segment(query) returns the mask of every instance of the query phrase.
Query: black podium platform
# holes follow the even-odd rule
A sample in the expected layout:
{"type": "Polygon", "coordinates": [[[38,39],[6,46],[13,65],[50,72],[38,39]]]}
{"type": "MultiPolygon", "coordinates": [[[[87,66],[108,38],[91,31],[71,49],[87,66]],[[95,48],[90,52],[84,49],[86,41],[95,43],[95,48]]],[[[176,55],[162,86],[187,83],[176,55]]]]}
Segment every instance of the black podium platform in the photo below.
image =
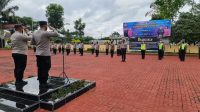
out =
{"type": "Polygon", "coordinates": [[[37,79],[37,77],[30,77],[32,78],[24,79],[29,83],[26,85],[15,85],[14,82],[11,82],[0,85],[0,111],[11,112],[30,112],[40,108],[46,109],[52,111],[56,109],[70,101],[89,90],[95,87],[97,83],[89,81],[85,81],[84,85],[80,88],[76,89],[72,92],[67,91],[66,94],[61,91],[70,90],[72,85],[77,85],[80,80],[76,79],[69,78],[69,83],[66,78],[54,77],[49,77],[48,82],[48,83],[52,85],[50,88],[41,88],[39,87],[39,83],[37,79]],[[62,95],[61,97],[52,99],[51,97],[57,95],[57,93],[62,95]]]}

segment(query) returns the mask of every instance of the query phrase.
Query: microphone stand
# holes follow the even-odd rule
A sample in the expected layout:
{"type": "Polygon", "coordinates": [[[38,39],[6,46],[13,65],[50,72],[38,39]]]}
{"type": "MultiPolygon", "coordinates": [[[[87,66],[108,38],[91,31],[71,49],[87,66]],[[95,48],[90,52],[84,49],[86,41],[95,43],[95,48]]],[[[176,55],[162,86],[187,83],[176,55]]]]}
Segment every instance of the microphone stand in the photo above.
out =
{"type": "MultiPolygon", "coordinates": [[[[64,50],[63,51],[62,49],[62,53],[63,57],[62,55],[63,66],[62,67],[62,71],[59,76],[61,78],[66,78],[67,79],[67,83],[70,83],[70,81],[64,69],[65,69],[65,61],[64,50]]],[[[63,50],[64,48],[64,38],[62,36],[62,44],[63,50]]]]}

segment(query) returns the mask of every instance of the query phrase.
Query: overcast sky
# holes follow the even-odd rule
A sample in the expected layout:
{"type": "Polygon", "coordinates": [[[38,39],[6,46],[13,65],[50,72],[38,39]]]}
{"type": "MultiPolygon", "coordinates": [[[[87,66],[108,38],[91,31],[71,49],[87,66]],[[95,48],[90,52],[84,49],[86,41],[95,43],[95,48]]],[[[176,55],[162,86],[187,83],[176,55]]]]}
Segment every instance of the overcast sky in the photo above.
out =
{"type": "MultiPolygon", "coordinates": [[[[64,13],[65,23],[70,23],[70,26],[64,26],[74,32],[73,23],[73,21],[81,17],[86,24],[85,32],[85,35],[89,36],[93,36],[95,38],[100,38],[102,33],[103,36],[107,36],[111,34],[112,32],[116,31],[120,33],[121,34],[123,34],[123,22],[136,21],[145,21],[150,19],[150,17],[145,17],[146,12],[152,10],[149,8],[150,4],[155,0],[15,0],[9,5],[18,5],[19,9],[16,13],[17,16],[27,16],[31,17],[35,20],[46,20],[45,14],[46,6],[47,6],[51,3],[57,3],[63,6],[64,8],[64,13]]],[[[182,11],[186,11],[189,9],[187,6],[182,9],[182,11]]]]}

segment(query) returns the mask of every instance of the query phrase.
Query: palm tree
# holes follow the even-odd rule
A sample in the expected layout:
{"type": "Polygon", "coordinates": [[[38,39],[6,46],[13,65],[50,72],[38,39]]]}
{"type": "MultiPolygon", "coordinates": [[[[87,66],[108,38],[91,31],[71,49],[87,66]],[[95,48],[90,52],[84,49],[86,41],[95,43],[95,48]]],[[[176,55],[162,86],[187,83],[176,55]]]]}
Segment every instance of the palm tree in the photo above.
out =
{"type": "MultiPolygon", "coordinates": [[[[9,20],[10,16],[15,16],[15,11],[19,9],[19,8],[20,7],[16,6],[7,7],[10,2],[14,0],[0,0],[0,30],[3,30],[2,29],[3,20],[9,20]]],[[[0,47],[3,48],[4,44],[3,46],[4,39],[0,38],[0,47]]],[[[0,31],[1,32],[3,31],[1,31],[0,31]]],[[[1,34],[0,35],[1,37],[1,34]]]]}
{"type": "Polygon", "coordinates": [[[20,7],[16,6],[7,7],[8,4],[14,0],[0,0],[0,18],[3,19],[4,18],[5,19],[9,19],[10,16],[15,16],[15,10],[16,12],[19,8],[20,7]]]}

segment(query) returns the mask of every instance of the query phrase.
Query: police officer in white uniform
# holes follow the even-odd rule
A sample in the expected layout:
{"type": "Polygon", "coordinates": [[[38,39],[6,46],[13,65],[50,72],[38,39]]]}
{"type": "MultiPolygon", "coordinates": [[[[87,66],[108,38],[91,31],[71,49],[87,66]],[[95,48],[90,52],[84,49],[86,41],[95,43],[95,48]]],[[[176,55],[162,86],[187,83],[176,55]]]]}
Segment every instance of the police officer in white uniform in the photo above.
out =
{"type": "Polygon", "coordinates": [[[25,35],[23,33],[23,26],[19,24],[17,25],[15,25],[15,34],[14,32],[11,36],[12,48],[12,55],[14,62],[15,66],[14,73],[16,81],[15,84],[18,85],[18,84],[23,85],[27,84],[27,82],[25,81],[23,81],[23,77],[24,71],[26,67],[27,61],[27,55],[28,47],[27,43],[30,39],[31,41],[31,36],[25,35]]]}
{"type": "Polygon", "coordinates": [[[59,35],[55,28],[54,28],[50,26],[49,25],[49,29],[53,31],[47,31],[48,26],[46,21],[41,21],[39,22],[40,28],[39,30],[34,32],[33,35],[32,43],[36,45],[36,56],[37,60],[38,74],[38,78],[40,85],[40,87],[44,88],[48,88],[50,86],[47,83],[48,78],[49,74],[49,71],[51,67],[51,61],[50,44],[50,39],[51,37],[55,37],[59,36],[59,35]]]}
{"type": "Polygon", "coordinates": [[[84,45],[82,41],[80,44],[80,56],[83,56],[84,45]]]}
{"type": "Polygon", "coordinates": [[[126,40],[122,40],[121,47],[120,45],[121,50],[122,60],[122,62],[125,62],[126,61],[126,57],[127,45],[125,41],[126,40]]]}
{"type": "Polygon", "coordinates": [[[114,55],[115,46],[113,42],[113,40],[110,45],[110,49],[111,57],[112,59],[114,55]]]}
{"type": "Polygon", "coordinates": [[[95,45],[95,49],[96,57],[100,56],[99,55],[99,45],[97,41],[95,45]]]}
{"type": "Polygon", "coordinates": [[[72,44],[68,43],[67,42],[66,49],[67,57],[70,53],[71,49],[71,45],[72,44]]]}
{"type": "Polygon", "coordinates": [[[106,55],[108,55],[109,51],[109,43],[107,41],[105,47],[106,45],[106,55]]]}
{"type": "Polygon", "coordinates": [[[94,53],[95,45],[92,41],[91,46],[91,52],[93,56],[94,53]]]}

